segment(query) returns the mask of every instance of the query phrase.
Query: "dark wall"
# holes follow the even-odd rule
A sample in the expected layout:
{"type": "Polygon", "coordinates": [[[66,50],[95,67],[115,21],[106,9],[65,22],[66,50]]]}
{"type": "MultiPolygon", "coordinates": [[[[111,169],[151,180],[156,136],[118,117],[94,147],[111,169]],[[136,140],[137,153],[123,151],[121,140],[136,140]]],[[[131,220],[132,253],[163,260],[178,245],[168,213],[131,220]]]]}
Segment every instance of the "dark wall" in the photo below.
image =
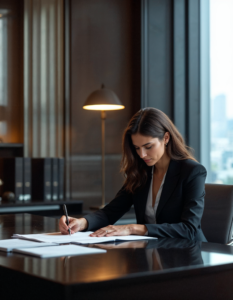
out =
{"type": "Polygon", "coordinates": [[[122,178],[119,173],[119,166],[121,155],[121,139],[124,128],[132,115],[141,107],[151,106],[162,110],[171,118],[185,139],[187,144],[193,148],[195,157],[200,160],[201,136],[200,74],[200,0],[127,0],[123,1],[119,0],[70,0],[70,68],[71,84],[70,89],[71,123],[71,165],[70,180],[72,197],[84,200],[84,207],[100,203],[101,193],[101,142],[100,113],[93,111],[84,111],[82,106],[88,95],[93,91],[100,88],[102,83],[116,93],[126,108],[124,111],[108,112],[106,123],[106,195],[109,202],[122,184],[122,178]]]}
{"type": "Polygon", "coordinates": [[[23,143],[23,0],[0,0],[0,13],[2,16],[0,19],[2,24],[1,31],[1,51],[0,53],[2,62],[1,69],[2,72],[1,83],[2,88],[0,92],[0,137],[4,142],[13,143],[23,143]]]}
{"type": "Polygon", "coordinates": [[[168,115],[173,121],[185,139],[187,144],[193,148],[195,157],[200,161],[201,137],[201,127],[200,122],[201,118],[200,75],[200,0],[144,0],[142,3],[142,78],[141,84],[142,96],[141,102],[143,107],[150,106],[160,109],[168,115]]]}
{"type": "Polygon", "coordinates": [[[100,112],[83,110],[82,106],[90,93],[100,88],[102,83],[115,92],[124,106],[124,110],[107,112],[106,127],[106,195],[107,201],[111,200],[122,184],[123,179],[119,172],[121,155],[121,142],[123,131],[132,115],[140,108],[140,1],[98,0],[71,0],[70,5],[70,69],[71,83],[70,87],[71,125],[71,146],[70,150],[71,168],[71,197],[83,200],[86,208],[91,204],[100,204],[101,200],[101,125],[100,112]]]}
{"type": "Polygon", "coordinates": [[[144,8],[143,15],[142,46],[144,50],[142,58],[143,70],[143,90],[144,94],[142,98],[142,107],[155,107],[161,110],[170,117],[172,117],[172,86],[173,68],[172,49],[173,45],[172,38],[172,1],[168,0],[152,0],[150,1],[143,1],[142,7],[144,8]]]}

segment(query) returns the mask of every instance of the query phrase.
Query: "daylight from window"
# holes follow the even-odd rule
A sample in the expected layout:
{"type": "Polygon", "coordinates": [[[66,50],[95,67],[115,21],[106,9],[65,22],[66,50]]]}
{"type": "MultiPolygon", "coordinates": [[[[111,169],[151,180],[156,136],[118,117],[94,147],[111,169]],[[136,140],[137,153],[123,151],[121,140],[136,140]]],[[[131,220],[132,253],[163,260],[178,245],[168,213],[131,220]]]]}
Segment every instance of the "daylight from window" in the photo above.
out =
{"type": "Polygon", "coordinates": [[[211,107],[211,172],[210,177],[212,183],[233,184],[233,16],[233,0],[210,0],[210,85],[211,107]]]}

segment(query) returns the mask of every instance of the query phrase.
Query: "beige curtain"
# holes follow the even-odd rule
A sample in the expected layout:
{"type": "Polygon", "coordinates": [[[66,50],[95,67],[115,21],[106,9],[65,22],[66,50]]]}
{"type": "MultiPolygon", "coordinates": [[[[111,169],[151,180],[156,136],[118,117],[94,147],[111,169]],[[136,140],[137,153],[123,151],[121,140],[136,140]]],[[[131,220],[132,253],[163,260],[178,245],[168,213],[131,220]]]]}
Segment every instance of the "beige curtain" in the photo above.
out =
{"type": "Polygon", "coordinates": [[[63,92],[64,86],[63,81],[63,49],[64,45],[63,18],[63,0],[25,0],[24,3],[24,149],[24,155],[31,157],[56,157],[63,156],[63,92]]]}

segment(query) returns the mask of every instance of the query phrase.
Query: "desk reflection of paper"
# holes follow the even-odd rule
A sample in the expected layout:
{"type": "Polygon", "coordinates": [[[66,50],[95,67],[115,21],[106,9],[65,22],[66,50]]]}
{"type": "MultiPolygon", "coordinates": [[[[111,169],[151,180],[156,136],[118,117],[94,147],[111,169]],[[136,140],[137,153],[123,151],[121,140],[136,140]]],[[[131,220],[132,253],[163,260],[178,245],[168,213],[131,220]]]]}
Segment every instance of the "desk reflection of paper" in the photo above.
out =
{"type": "Polygon", "coordinates": [[[96,249],[74,245],[65,245],[61,246],[46,247],[34,248],[27,248],[15,249],[14,252],[15,252],[23,254],[30,255],[42,258],[52,257],[67,256],[74,256],[81,255],[94,254],[105,253],[106,251],[107,250],[96,249]]]}
{"type": "Polygon", "coordinates": [[[148,241],[146,240],[141,240],[137,241],[121,241],[105,243],[100,244],[102,243],[92,244],[88,246],[91,247],[108,250],[115,249],[127,249],[131,248],[133,249],[146,248],[148,241]]]}
{"type": "Polygon", "coordinates": [[[28,240],[44,242],[63,244],[65,243],[84,244],[93,244],[106,242],[119,241],[132,241],[139,240],[158,239],[153,237],[143,236],[132,235],[124,236],[100,237],[90,237],[91,231],[87,231],[89,232],[80,232],[70,235],[63,235],[59,232],[53,233],[31,234],[27,235],[14,234],[13,237],[14,238],[24,239],[28,240]]]}

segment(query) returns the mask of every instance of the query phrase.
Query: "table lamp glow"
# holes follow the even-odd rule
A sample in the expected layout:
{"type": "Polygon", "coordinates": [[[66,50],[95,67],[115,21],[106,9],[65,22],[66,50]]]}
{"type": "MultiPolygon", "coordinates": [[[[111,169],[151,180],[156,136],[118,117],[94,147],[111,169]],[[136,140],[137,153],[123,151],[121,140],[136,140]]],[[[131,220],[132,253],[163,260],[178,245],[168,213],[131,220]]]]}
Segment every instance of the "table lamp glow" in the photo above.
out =
{"type": "MultiPolygon", "coordinates": [[[[101,89],[95,91],[89,95],[83,106],[83,109],[90,110],[97,110],[101,111],[102,129],[102,205],[97,208],[101,208],[105,206],[105,127],[106,111],[124,109],[125,107],[123,106],[118,98],[115,93],[111,90],[106,88],[102,85],[101,89]]],[[[96,206],[92,208],[96,209],[96,206]]]]}

